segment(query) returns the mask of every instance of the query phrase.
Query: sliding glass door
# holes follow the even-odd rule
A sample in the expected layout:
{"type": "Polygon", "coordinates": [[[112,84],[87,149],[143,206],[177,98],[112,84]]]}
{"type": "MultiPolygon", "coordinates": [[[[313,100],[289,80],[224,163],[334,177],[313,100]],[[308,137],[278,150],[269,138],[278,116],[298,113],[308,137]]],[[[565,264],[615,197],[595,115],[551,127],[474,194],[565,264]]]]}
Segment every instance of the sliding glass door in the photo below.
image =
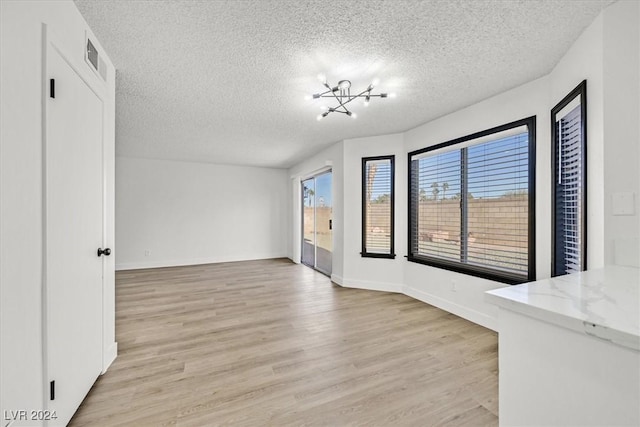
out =
{"type": "Polygon", "coordinates": [[[332,182],[332,172],[328,171],[302,181],[302,254],[301,259],[302,263],[315,269],[330,276],[332,269],[332,196],[331,192],[332,182]]]}

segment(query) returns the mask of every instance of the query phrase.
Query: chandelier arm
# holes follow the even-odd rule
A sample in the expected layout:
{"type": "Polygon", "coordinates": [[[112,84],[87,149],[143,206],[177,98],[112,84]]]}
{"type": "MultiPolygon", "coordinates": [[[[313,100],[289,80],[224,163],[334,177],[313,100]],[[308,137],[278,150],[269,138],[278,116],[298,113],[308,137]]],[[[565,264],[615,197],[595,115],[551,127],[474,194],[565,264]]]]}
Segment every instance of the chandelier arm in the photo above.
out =
{"type": "Polygon", "coordinates": [[[348,100],[343,103],[340,104],[343,105],[348,103],[359,97],[363,97],[366,96],[365,93],[370,92],[370,91],[371,90],[367,89],[354,96],[350,96],[348,100]]]}
{"type": "Polygon", "coordinates": [[[340,104],[342,105],[346,104],[352,101],[358,97],[361,96],[359,95],[361,94],[349,97],[349,99],[343,103],[340,104]]]}
{"type": "Polygon", "coordinates": [[[367,98],[367,103],[370,98],[374,97],[387,98],[388,94],[384,93],[376,94],[370,94],[374,87],[370,84],[366,89],[355,95],[351,95],[350,86],[346,88],[340,86],[342,82],[339,82],[337,87],[332,88],[326,80],[322,84],[328,89],[324,92],[314,95],[314,98],[332,98],[339,102],[337,106],[328,109],[322,116],[324,117],[333,112],[345,114],[351,116],[353,113],[345,106],[356,98],[367,98]]]}
{"type": "Polygon", "coordinates": [[[340,105],[336,108],[338,108],[342,106],[343,106],[343,104],[340,98],[336,94],[332,92],[333,97],[337,100],[340,105]]]}

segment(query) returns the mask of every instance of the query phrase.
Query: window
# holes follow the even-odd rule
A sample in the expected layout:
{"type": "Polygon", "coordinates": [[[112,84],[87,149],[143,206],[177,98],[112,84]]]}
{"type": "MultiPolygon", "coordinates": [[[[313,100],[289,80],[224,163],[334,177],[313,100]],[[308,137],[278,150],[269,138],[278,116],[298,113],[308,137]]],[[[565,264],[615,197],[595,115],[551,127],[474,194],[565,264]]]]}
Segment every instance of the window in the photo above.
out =
{"type": "Polygon", "coordinates": [[[408,260],[508,283],[518,283],[535,280],[535,116],[409,153],[409,237],[408,260]]]}
{"type": "Polygon", "coordinates": [[[551,110],[552,128],[552,138],[554,150],[552,160],[554,187],[552,214],[553,219],[552,276],[556,276],[586,270],[586,81],[584,81],[551,110]]]}
{"type": "Polygon", "coordinates": [[[395,258],[394,247],[394,162],[395,156],[389,156],[362,158],[362,250],[361,255],[364,257],[395,258]]]}

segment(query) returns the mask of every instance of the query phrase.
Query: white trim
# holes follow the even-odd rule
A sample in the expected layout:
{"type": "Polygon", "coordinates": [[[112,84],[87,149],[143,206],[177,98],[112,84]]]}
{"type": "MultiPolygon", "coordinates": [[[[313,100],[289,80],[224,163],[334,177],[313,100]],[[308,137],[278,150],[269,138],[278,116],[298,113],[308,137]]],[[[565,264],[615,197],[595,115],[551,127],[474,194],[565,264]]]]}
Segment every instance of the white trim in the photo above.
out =
{"type": "Polygon", "coordinates": [[[343,285],[343,279],[342,277],[335,274],[331,274],[330,278],[332,282],[333,282],[341,286],[343,285]]]}
{"type": "Polygon", "coordinates": [[[283,253],[265,254],[255,254],[240,256],[225,256],[201,258],[176,260],[151,261],[122,263],[116,263],[115,270],[117,271],[158,268],[197,265],[231,262],[269,259],[284,258],[290,259],[284,252],[283,253]]]}
{"type": "Polygon", "coordinates": [[[403,293],[406,295],[436,307],[492,330],[498,332],[498,324],[497,319],[475,310],[472,310],[468,308],[431,294],[408,286],[403,286],[403,293]]]}
{"type": "Polygon", "coordinates": [[[401,284],[385,282],[354,280],[347,278],[346,279],[340,276],[332,275],[331,279],[337,284],[344,287],[368,290],[377,291],[391,292],[398,293],[402,293],[403,286],[401,284]]]}
{"type": "Polygon", "coordinates": [[[108,369],[117,356],[118,342],[113,342],[109,347],[109,348],[104,350],[103,357],[103,365],[101,374],[104,374],[108,369]]]}
{"type": "Polygon", "coordinates": [[[329,160],[325,161],[325,165],[315,170],[304,173],[300,173],[296,175],[292,175],[291,178],[297,178],[301,181],[317,176],[332,170],[333,168],[333,162],[329,160]]]}

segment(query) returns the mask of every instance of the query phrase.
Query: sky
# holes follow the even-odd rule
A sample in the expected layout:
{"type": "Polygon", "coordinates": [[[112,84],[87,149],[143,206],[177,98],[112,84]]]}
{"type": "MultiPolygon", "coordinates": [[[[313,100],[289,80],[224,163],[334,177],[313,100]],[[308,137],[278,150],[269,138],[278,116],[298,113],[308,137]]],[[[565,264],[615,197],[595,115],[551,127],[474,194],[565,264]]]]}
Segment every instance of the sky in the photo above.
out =
{"type": "MultiPolygon", "coordinates": [[[[468,147],[468,190],[476,198],[496,198],[513,191],[528,191],[528,136],[527,132],[468,147]]],[[[438,183],[437,199],[450,198],[461,192],[460,173],[460,150],[458,149],[419,159],[419,188],[424,190],[427,197],[433,199],[435,194],[433,184],[438,183]],[[445,192],[442,183],[447,183],[448,187],[445,192]]]]}
{"type": "MultiPolygon", "coordinates": [[[[326,173],[315,177],[315,183],[313,179],[303,181],[303,185],[314,190],[314,195],[310,197],[316,199],[318,207],[325,206],[332,206],[332,173],[326,173]]],[[[309,206],[309,198],[305,198],[305,206],[309,206]]]]}

